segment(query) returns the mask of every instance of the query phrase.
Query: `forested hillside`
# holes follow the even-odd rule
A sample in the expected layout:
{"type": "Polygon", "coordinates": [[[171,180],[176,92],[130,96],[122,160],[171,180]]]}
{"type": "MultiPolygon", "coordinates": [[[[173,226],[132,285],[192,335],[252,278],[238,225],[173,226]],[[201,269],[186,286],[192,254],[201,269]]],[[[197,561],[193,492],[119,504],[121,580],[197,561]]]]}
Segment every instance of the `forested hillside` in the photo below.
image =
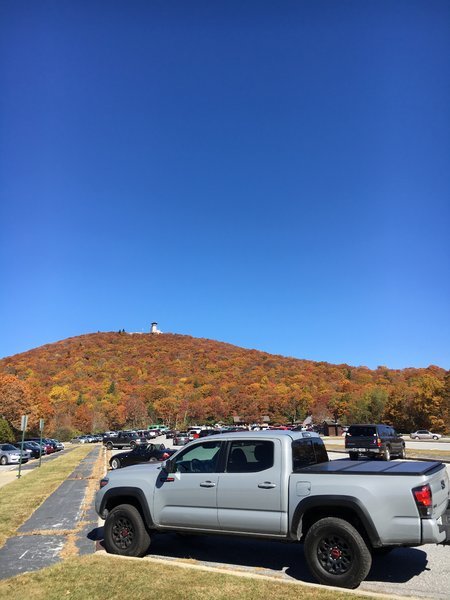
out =
{"type": "Polygon", "coordinates": [[[422,369],[392,370],[382,366],[375,369],[294,359],[241,348],[220,342],[177,335],[130,334],[120,332],[82,335],[0,360],[0,415],[11,425],[17,428],[21,414],[28,413],[33,426],[41,416],[45,418],[47,431],[58,431],[62,428],[87,432],[126,427],[143,427],[159,418],[176,427],[188,422],[232,422],[233,415],[255,422],[268,415],[273,423],[300,421],[312,413],[315,423],[330,418],[339,419],[342,423],[380,420],[393,423],[402,432],[422,427],[450,431],[449,372],[434,366],[422,369]]]}

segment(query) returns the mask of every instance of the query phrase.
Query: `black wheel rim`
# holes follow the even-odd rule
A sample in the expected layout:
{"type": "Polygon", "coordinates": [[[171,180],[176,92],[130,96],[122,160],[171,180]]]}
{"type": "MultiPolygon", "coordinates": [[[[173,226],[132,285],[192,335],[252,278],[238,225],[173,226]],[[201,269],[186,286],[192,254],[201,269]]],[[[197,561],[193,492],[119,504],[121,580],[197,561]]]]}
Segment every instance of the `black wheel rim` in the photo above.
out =
{"type": "Polygon", "coordinates": [[[112,529],[112,537],[113,541],[117,548],[124,550],[128,549],[132,544],[134,540],[135,536],[135,530],[132,522],[128,518],[124,517],[118,517],[114,522],[112,529]]]}
{"type": "Polygon", "coordinates": [[[317,555],[319,562],[324,570],[333,575],[340,575],[348,572],[352,564],[353,559],[353,555],[351,547],[343,537],[336,535],[331,535],[321,539],[318,545],[317,551],[317,555]]]}

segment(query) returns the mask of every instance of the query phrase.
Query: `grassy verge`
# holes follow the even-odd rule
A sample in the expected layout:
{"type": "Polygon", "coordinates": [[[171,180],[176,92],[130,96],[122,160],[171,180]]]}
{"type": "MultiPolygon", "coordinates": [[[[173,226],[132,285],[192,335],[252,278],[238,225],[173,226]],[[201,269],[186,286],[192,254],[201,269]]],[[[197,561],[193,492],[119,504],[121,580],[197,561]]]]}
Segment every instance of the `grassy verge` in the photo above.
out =
{"type": "Polygon", "coordinates": [[[31,515],[44,501],[72,472],[84,457],[88,454],[92,447],[81,446],[66,454],[63,454],[51,461],[43,463],[41,467],[34,469],[32,473],[1,488],[0,497],[0,547],[4,544],[7,538],[14,534],[18,527],[28,519],[31,515]]]}
{"type": "MultiPolygon", "coordinates": [[[[110,556],[93,556],[69,559],[64,562],[38,572],[22,575],[0,582],[0,597],[10,600],[22,600],[27,597],[36,600],[59,600],[64,597],[73,600],[117,600],[130,597],[134,600],[147,600],[153,598],[176,600],[184,600],[191,598],[198,600],[259,600],[263,598],[281,598],[289,600],[344,600],[351,595],[347,593],[305,586],[294,583],[281,583],[258,579],[223,574],[173,566],[165,566],[149,561],[137,559],[131,561],[110,556]]],[[[351,597],[356,600],[369,597],[352,593],[351,597]]]]}

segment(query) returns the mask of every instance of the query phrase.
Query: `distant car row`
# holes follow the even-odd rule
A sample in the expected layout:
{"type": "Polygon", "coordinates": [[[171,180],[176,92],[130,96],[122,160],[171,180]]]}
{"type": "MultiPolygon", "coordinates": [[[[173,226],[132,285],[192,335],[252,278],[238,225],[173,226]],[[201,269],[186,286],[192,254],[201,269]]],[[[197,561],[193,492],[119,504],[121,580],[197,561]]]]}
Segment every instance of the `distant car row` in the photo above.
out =
{"type": "Polygon", "coordinates": [[[48,438],[43,438],[41,443],[40,437],[26,440],[22,443],[21,441],[13,444],[9,443],[4,443],[0,444],[0,465],[27,463],[30,459],[35,458],[56,452],[64,449],[64,444],[56,440],[48,438]],[[20,451],[22,447],[22,462],[21,460],[20,451]]]}

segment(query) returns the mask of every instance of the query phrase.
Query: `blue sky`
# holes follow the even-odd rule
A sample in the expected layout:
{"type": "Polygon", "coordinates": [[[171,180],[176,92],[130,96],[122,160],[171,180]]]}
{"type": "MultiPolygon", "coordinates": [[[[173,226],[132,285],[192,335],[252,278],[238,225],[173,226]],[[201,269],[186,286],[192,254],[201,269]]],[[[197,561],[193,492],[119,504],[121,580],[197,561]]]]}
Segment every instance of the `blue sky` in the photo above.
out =
{"type": "Polygon", "coordinates": [[[238,1],[20,1],[6,0],[0,4],[0,264],[0,358],[78,334],[100,331],[148,331],[153,320],[163,331],[208,338],[288,356],[371,367],[450,366],[449,274],[450,176],[450,4],[446,1],[238,1]]]}

